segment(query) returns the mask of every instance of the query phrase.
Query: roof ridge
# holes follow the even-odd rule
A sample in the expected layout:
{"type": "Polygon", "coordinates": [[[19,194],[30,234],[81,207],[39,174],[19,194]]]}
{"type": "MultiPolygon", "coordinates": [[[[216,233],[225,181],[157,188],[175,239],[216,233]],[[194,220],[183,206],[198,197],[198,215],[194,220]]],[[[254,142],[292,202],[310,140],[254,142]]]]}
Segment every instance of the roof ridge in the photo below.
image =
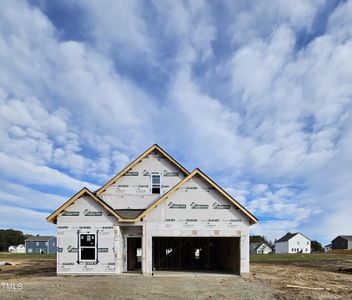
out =
{"type": "Polygon", "coordinates": [[[146,150],[140,155],[114,176],[107,182],[104,185],[94,192],[97,196],[98,195],[105,191],[108,187],[114,183],[133,167],[141,161],[154,150],[156,149],[164,155],[171,162],[177,166],[183,172],[187,175],[191,173],[170,155],[162,148],[157,144],[154,144],[146,150]]]}
{"type": "Polygon", "coordinates": [[[97,195],[89,190],[87,187],[84,187],[63,204],[45,219],[49,222],[54,223],[57,216],[59,214],[64,210],[71,204],[73,203],[85,194],[87,194],[102,206],[114,216],[119,220],[120,220],[121,216],[115,212],[113,208],[97,195]]]}
{"type": "Polygon", "coordinates": [[[300,232],[290,233],[292,232],[287,232],[286,234],[281,237],[277,240],[276,241],[275,243],[281,242],[285,242],[289,240],[298,234],[300,234],[307,239],[310,240],[309,238],[300,232]]]}

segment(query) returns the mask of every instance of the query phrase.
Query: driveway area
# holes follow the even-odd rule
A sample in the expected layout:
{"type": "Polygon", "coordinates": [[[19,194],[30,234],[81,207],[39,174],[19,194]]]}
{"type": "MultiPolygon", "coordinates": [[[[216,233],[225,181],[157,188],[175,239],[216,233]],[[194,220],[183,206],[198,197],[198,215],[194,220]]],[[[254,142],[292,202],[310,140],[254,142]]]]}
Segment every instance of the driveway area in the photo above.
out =
{"type": "Polygon", "coordinates": [[[55,269],[56,262],[55,257],[22,256],[6,259],[13,264],[0,267],[0,299],[103,299],[243,299],[352,299],[352,276],[348,271],[352,264],[351,256],[346,256],[342,258],[327,257],[307,259],[307,258],[289,261],[263,260],[251,263],[251,274],[243,277],[227,274],[184,272],[158,272],[153,276],[148,277],[137,274],[128,274],[112,276],[56,276],[55,269]]]}

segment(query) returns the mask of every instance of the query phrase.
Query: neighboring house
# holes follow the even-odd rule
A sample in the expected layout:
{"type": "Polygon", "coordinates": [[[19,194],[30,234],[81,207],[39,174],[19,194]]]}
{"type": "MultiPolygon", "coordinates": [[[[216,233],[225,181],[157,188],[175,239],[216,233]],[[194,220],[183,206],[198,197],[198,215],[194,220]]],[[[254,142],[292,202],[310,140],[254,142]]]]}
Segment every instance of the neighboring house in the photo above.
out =
{"type": "Polygon", "coordinates": [[[25,253],[25,248],[23,244],[21,244],[17,246],[11,246],[8,248],[8,252],[11,253],[25,253]]]}
{"type": "Polygon", "coordinates": [[[327,245],[326,245],[322,248],[324,248],[324,253],[326,253],[330,251],[331,249],[332,251],[332,246],[333,245],[329,244],[327,245]]]}
{"type": "Polygon", "coordinates": [[[261,243],[250,243],[250,253],[253,254],[268,254],[273,252],[273,250],[267,243],[263,242],[261,243]]]}
{"type": "Polygon", "coordinates": [[[8,252],[11,253],[17,253],[17,247],[16,246],[12,246],[12,245],[8,248],[8,252]]]}
{"type": "Polygon", "coordinates": [[[26,253],[49,254],[53,254],[56,253],[57,249],[56,241],[56,237],[52,236],[40,236],[36,235],[38,236],[32,236],[26,239],[25,241],[25,245],[26,253]]]}
{"type": "Polygon", "coordinates": [[[342,235],[338,236],[331,242],[332,248],[333,250],[338,249],[352,249],[352,235],[342,235]]]}
{"type": "Polygon", "coordinates": [[[275,242],[275,254],[294,253],[310,253],[311,251],[311,242],[309,238],[300,233],[288,233],[275,242]]]}
{"type": "Polygon", "coordinates": [[[24,245],[23,244],[19,244],[21,245],[18,245],[16,251],[17,249],[17,253],[23,253],[21,254],[26,253],[26,250],[24,245]]]}
{"type": "Polygon", "coordinates": [[[57,225],[58,248],[57,259],[57,274],[116,274],[128,271],[139,271],[147,275],[159,270],[196,270],[229,271],[235,273],[249,273],[249,227],[258,221],[252,214],[199,169],[190,172],[157,145],[153,145],[141,155],[99,189],[93,192],[86,188],[81,190],[49,216],[46,220],[57,225]]]}

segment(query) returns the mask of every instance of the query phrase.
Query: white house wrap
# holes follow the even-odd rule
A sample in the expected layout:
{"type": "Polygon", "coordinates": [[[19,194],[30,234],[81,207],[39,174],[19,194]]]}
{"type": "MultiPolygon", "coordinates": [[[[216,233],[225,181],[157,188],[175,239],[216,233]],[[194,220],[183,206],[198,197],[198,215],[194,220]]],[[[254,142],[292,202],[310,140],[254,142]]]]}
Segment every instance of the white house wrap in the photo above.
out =
{"type": "Polygon", "coordinates": [[[57,274],[117,274],[122,272],[138,270],[149,275],[158,270],[201,270],[228,271],[239,274],[249,272],[249,226],[258,221],[254,216],[198,169],[190,173],[162,149],[158,145],[154,145],[145,152],[96,192],[91,192],[85,187],[48,217],[48,221],[57,224],[57,274]]]}

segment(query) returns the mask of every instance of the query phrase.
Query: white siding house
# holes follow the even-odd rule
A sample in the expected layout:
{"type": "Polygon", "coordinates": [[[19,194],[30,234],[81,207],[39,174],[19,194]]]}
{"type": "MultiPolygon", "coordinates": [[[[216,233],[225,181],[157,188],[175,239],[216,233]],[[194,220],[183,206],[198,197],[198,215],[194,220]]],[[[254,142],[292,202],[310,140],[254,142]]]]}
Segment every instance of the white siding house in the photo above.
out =
{"type": "Polygon", "coordinates": [[[324,248],[324,253],[326,253],[332,250],[332,246],[333,245],[329,244],[327,245],[326,245],[322,248],[324,248]]]}
{"type": "Polygon", "coordinates": [[[264,242],[260,243],[251,243],[250,246],[250,253],[253,254],[268,254],[273,252],[272,248],[264,242]]]}
{"type": "Polygon", "coordinates": [[[276,254],[295,253],[310,253],[311,251],[311,244],[310,239],[307,238],[307,237],[300,233],[288,233],[275,242],[275,252],[276,254]]]}
{"type": "Polygon", "coordinates": [[[8,252],[11,253],[23,253],[27,252],[25,250],[25,246],[22,244],[21,244],[17,246],[11,246],[8,248],[8,252]]]}
{"type": "Polygon", "coordinates": [[[23,244],[19,244],[21,245],[18,245],[16,251],[17,249],[17,253],[26,253],[26,250],[24,245],[23,244]]]}
{"type": "Polygon", "coordinates": [[[11,253],[17,253],[17,247],[12,245],[8,247],[8,252],[11,253]]]}
{"type": "Polygon", "coordinates": [[[57,225],[57,274],[117,274],[130,271],[138,271],[149,276],[156,271],[169,270],[195,270],[230,271],[236,273],[249,273],[249,227],[258,221],[254,216],[200,170],[188,171],[161,148],[157,145],[153,145],[135,160],[98,190],[94,192],[84,188],[71,198],[48,217],[48,221],[57,225]]]}

